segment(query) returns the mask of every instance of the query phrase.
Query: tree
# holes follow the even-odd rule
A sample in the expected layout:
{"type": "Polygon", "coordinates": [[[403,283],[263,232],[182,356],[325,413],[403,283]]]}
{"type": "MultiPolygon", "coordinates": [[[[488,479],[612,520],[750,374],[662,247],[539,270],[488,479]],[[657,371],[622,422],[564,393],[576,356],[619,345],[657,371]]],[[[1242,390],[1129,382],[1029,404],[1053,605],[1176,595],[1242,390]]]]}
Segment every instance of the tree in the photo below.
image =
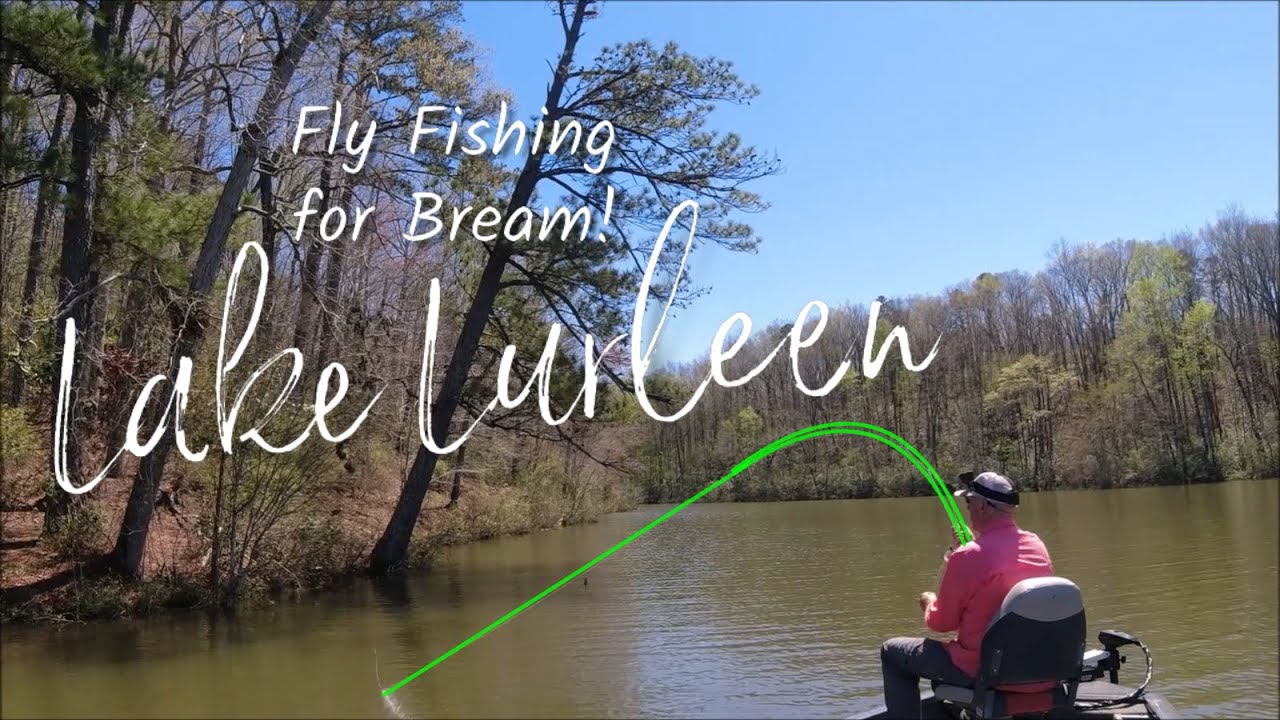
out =
{"type": "MultiPolygon", "coordinates": [[[[322,24],[332,5],[332,0],[317,0],[292,36],[275,57],[265,88],[251,120],[244,129],[229,173],[218,199],[189,282],[189,293],[194,311],[175,317],[168,376],[176,380],[182,358],[192,356],[203,340],[206,310],[203,305],[210,295],[218,268],[252,170],[263,151],[278,106],[302,57],[322,30],[322,24]]],[[[161,475],[174,444],[173,433],[166,433],[150,454],[143,458],[135,478],[110,562],[115,570],[127,576],[140,577],[144,551],[161,475]]],[[[167,410],[163,405],[154,404],[148,417],[148,426],[157,427],[167,410]]]]}
{"type": "MultiPolygon", "coordinates": [[[[594,174],[583,168],[583,153],[548,156],[544,147],[529,153],[517,177],[503,213],[503,223],[545,186],[565,199],[590,206],[603,215],[608,183],[628,182],[626,198],[615,201],[610,228],[614,245],[579,242],[574,253],[552,242],[544,254],[524,253],[504,237],[494,241],[449,362],[435,408],[431,431],[437,442],[446,442],[478,347],[509,268],[518,273],[516,283],[533,287],[555,317],[572,329],[590,327],[598,334],[614,309],[608,299],[619,296],[628,275],[618,264],[642,251],[641,235],[654,229],[686,197],[706,200],[699,228],[703,236],[737,250],[750,250],[757,240],[748,226],[728,220],[732,211],[762,209],[759,198],[741,188],[743,183],[776,171],[775,162],[742,145],[737,135],[720,136],[704,129],[705,115],[716,103],[742,101],[756,92],[738,79],[725,62],[692,58],[669,45],[660,51],[645,41],[606,48],[591,65],[574,67],[574,58],[585,20],[595,12],[587,0],[560,1],[557,12],[565,39],[544,100],[545,123],[561,120],[594,123],[610,120],[617,132],[609,166],[594,174]],[[596,315],[588,317],[587,307],[597,307],[596,315]]],[[[418,450],[392,514],[370,556],[371,571],[380,574],[400,571],[439,456],[424,446],[418,450]]],[[[668,246],[664,267],[678,262],[682,248],[668,246]]],[[[688,227],[687,217],[677,226],[688,227]]]]}
{"type": "MultiPolygon", "coordinates": [[[[101,194],[97,153],[109,134],[113,102],[138,69],[124,57],[124,39],[129,29],[135,8],[133,0],[103,0],[90,17],[87,33],[76,16],[64,9],[48,7],[12,7],[3,11],[7,42],[22,63],[51,78],[73,98],[75,106],[70,135],[71,155],[68,195],[59,262],[59,279],[57,287],[56,347],[62,347],[67,329],[75,331],[78,346],[83,348],[92,329],[89,320],[93,310],[102,248],[94,248],[94,224],[101,194]]],[[[74,364],[68,395],[65,422],[68,429],[65,455],[67,476],[75,480],[81,475],[81,447],[85,431],[79,393],[90,382],[91,363],[81,362],[74,364]]],[[[44,525],[46,531],[56,531],[72,506],[72,496],[55,487],[49,498],[44,525]]]]}
{"type": "Polygon", "coordinates": [[[21,296],[16,344],[9,376],[7,402],[16,407],[24,403],[27,380],[27,373],[23,366],[23,353],[31,343],[34,330],[33,314],[37,296],[45,268],[50,223],[55,203],[60,193],[58,181],[62,174],[62,155],[63,133],[70,97],[60,92],[54,123],[48,138],[46,149],[40,161],[40,176],[27,255],[27,264],[21,296]]]}

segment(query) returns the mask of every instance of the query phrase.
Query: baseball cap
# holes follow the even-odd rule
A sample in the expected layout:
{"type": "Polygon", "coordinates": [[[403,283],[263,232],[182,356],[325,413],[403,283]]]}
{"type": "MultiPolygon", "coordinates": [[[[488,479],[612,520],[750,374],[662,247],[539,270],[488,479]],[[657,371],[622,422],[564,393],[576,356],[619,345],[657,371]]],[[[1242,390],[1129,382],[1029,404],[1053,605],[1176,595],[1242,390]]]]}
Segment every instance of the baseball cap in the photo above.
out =
{"type": "Polygon", "coordinates": [[[997,473],[991,472],[984,472],[975,476],[967,472],[957,476],[964,487],[954,492],[954,497],[965,497],[976,495],[992,502],[1013,506],[1019,506],[1019,495],[1012,482],[1007,478],[997,473]]]}

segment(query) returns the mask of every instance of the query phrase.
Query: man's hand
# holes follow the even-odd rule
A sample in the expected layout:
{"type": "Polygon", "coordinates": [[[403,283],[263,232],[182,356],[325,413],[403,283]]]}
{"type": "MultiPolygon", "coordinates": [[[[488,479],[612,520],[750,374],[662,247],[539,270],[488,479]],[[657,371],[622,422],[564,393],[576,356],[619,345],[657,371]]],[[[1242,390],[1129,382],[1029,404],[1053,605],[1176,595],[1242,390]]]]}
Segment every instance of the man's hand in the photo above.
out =
{"type": "Polygon", "coordinates": [[[935,593],[926,591],[921,593],[919,600],[920,607],[922,612],[926,611],[927,609],[936,599],[935,593]]]}
{"type": "Polygon", "coordinates": [[[943,559],[944,563],[949,560],[951,556],[962,544],[955,533],[951,533],[950,538],[950,545],[944,553],[943,559]]]}

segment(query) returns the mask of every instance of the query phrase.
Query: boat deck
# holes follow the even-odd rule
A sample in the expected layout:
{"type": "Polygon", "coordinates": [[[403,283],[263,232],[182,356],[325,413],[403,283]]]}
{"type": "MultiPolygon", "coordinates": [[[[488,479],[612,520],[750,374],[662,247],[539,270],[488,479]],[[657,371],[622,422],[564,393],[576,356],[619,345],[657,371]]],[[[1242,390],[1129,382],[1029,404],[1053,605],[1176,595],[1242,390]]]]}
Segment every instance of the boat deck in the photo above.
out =
{"type": "MultiPolygon", "coordinates": [[[[1114,718],[1137,717],[1145,718],[1156,717],[1164,719],[1172,717],[1172,710],[1163,697],[1156,693],[1146,692],[1142,698],[1133,703],[1097,710],[1087,714],[1072,715],[1069,717],[1101,717],[1114,718]]],[[[1099,680],[1080,684],[1077,694],[1077,702],[1091,702],[1124,698],[1133,692],[1134,688],[1099,680]]]]}
{"type": "MultiPolygon", "coordinates": [[[[1125,718],[1157,718],[1164,720],[1174,717],[1172,708],[1162,696],[1148,691],[1135,703],[1092,710],[1077,708],[1052,712],[1036,717],[1068,719],[1100,719],[1119,720],[1125,718]]],[[[1077,703],[1084,703],[1120,699],[1132,693],[1134,688],[1099,680],[1080,684],[1077,694],[1077,703]]],[[[922,718],[933,718],[939,720],[954,720],[958,715],[953,707],[946,706],[934,698],[931,691],[922,692],[922,718]]],[[[867,713],[853,716],[850,720],[878,720],[889,717],[882,705],[867,713]]]]}

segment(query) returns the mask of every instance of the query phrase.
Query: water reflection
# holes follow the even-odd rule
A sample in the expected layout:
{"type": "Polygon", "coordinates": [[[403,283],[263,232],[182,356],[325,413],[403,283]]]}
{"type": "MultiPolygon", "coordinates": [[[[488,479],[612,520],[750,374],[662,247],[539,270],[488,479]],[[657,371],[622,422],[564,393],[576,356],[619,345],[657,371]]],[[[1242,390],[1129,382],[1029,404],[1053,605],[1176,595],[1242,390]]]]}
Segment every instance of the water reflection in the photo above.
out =
{"type": "MultiPolygon", "coordinates": [[[[936,584],[950,529],[935,499],[693,506],[561,590],[400,690],[394,697],[405,716],[452,717],[781,717],[846,716],[879,699],[878,645],[885,637],[923,632],[915,599],[919,591],[936,584]]],[[[64,628],[4,628],[0,710],[5,717],[395,717],[378,693],[478,631],[668,509],[648,507],[591,525],[459,547],[444,556],[433,574],[400,582],[362,583],[306,600],[221,619],[195,613],[135,622],[64,628]]],[[[1021,521],[1046,540],[1059,571],[1085,590],[1091,636],[1106,626],[1131,631],[1151,646],[1156,658],[1155,684],[1188,716],[1277,716],[1277,529],[1280,483],[1269,481],[1204,486],[1038,494],[1028,497],[1021,521]]]]}

